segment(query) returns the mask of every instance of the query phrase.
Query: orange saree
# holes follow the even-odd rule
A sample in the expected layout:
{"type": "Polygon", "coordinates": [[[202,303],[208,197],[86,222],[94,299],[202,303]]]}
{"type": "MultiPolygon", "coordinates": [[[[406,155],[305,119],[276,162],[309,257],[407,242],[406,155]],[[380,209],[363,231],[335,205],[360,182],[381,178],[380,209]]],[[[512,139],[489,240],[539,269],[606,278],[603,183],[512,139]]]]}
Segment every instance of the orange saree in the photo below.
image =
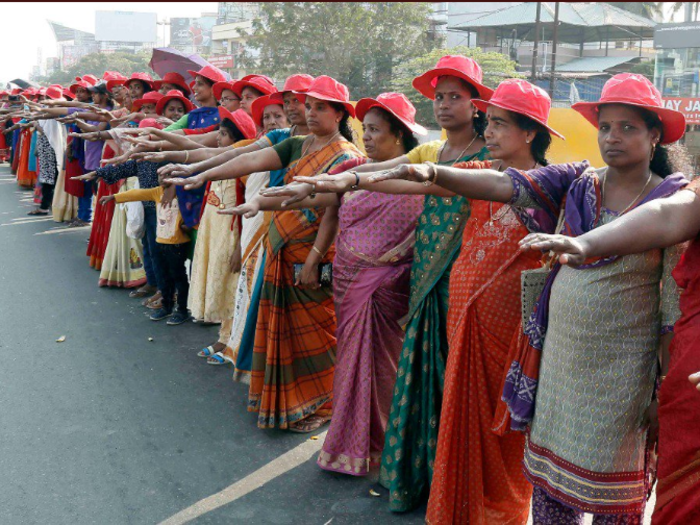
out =
{"type": "Polygon", "coordinates": [[[521,465],[524,449],[524,435],[516,432],[499,438],[492,430],[497,403],[501,396],[503,380],[508,364],[509,349],[520,329],[521,310],[520,291],[521,271],[540,267],[539,256],[534,252],[520,253],[517,242],[529,232],[509,205],[472,200],[472,212],[464,231],[461,252],[453,267],[450,279],[447,330],[449,346],[437,452],[426,520],[429,524],[511,525],[527,523],[532,487],[523,474],[521,465]]]}
{"type": "MultiPolygon", "coordinates": [[[[329,415],[331,410],[336,344],[336,320],[331,286],[323,286],[315,291],[299,288],[294,285],[294,264],[304,263],[314,243],[325,208],[277,211],[272,213],[272,220],[267,238],[263,288],[256,327],[249,395],[249,411],[258,412],[258,427],[263,428],[285,428],[315,413],[320,416],[329,415]]],[[[285,178],[285,185],[298,175],[312,176],[325,172],[338,163],[361,155],[355,146],[348,142],[336,142],[291,164],[285,178]]],[[[332,262],[334,255],[334,247],[324,256],[323,263],[332,262]]]]}

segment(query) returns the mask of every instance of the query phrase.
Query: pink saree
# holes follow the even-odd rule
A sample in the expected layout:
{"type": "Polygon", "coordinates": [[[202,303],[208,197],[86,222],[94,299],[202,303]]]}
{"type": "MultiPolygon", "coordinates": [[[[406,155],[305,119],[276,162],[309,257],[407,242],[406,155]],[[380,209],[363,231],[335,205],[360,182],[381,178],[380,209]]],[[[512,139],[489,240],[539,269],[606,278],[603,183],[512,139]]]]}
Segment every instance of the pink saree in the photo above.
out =
{"type": "Polygon", "coordinates": [[[336,243],[336,255],[333,268],[334,296],[337,318],[337,357],[333,388],[334,410],[332,421],[317,463],[323,469],[358,476],[366,475],[371,464],[379,464],[384,443],[384,436],[404,333],[399,320],[408,313],[409,281],[416,222],[423,208],[424,196],[394,195],[357,191],[343,196],[340,211],[340,233],[336,243]]]}

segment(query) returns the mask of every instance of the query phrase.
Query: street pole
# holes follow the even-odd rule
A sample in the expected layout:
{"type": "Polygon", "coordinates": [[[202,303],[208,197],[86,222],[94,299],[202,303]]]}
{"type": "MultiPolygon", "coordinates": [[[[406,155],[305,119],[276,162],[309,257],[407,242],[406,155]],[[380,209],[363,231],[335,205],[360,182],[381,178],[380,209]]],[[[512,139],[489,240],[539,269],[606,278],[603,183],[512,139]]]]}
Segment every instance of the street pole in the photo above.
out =
{"type": "Polygon", "coordinates": [[[541,6],[541,2],[537,2],[536,10],[535,31],[533,53],[532,64],[531,77],[531,81],[534,83],[536,79],[536,68],[538,55],[539,39],[540,26],[541,6]]]}
{"type": "Polygon", "coordinates": [[[554,25],[553,29],[552,48],[551,70],[550,85],[549,94],[551,99],[554,100],[555,74],[557,49],[558,33],[559,11],[559,2],[555,2],[554,25]]]}

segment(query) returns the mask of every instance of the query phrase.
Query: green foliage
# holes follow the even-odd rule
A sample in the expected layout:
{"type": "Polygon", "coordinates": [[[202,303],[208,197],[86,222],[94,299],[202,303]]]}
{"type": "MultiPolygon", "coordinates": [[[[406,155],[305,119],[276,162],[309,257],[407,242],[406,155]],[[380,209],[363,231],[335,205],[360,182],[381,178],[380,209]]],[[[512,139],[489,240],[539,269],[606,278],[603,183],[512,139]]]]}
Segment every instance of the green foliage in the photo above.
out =
{"type": "Polygon", "coordinates": [[[73,67],[66,71],[57,71],[50,75],[39,79],[42,84],[60,83],[65,85],[70,83],[74,80],[76,76],[81,76],[87,74],[93,74],[99,78],[103,75],[105,71],[116,71],[128,76],[135,72],[147,72],[153,76],[153,72],[148,65],[151,58],[151,53],[147,52],[136,54],[125,52],[116,52],[107,54],[97,53],[89,54],[85,56],[73,67]]]}
{"type": "Polygon", "coordinates": [[[430,33],[431,3],[385,2],[339,3],[313,2],[272,2],[261,4],[261,17],[253,23],[252,35],[246,44],[255,52],[248,51],[241,59],[241,63],[248,68],[280,80],[293,73],[307,73],[315,76],[326,74],[347,85],[354,100],[367,96],[373,96],[388,90],[395,68],[413,57],[424,54],[435,46],[430,33]]]}
{"type": "Polygon", "coordinates": [[[663,8],[664,2],[606,2],[609,4],[620,9],[654,20],[660,20],[663,16],[663,8]]]}
{"type": "Polygon", "coordinates": [[[489,87],[494,88],[505,78],[523,78],[524,76],[516,72],[516,64],[505,55],[497,52],[485,52],[480,48],[472,48],[464,46],[459,46],[454,48],[444,49],[436,49],[422,56],[413,59],[403,64],[395,69],[391,85],[393,91],[404,93],[416,107],[417,111],[416,120],[429,127],[434,124],[432,101],[423,96],[413,88],[412,82],[415,77],[434,67],[441,57],[447,55],[462,55],[474,59],[481,67],[484,74],[483,83],[489,87]]]}
{"type": "Polygon", "coordinates": [[[652,61],[647,61],[632,65],[629,69],[629,72],[632,73],[640,74],[648,78],[652,82],[654,81],[654,77],[655,63],[652,61]]]}

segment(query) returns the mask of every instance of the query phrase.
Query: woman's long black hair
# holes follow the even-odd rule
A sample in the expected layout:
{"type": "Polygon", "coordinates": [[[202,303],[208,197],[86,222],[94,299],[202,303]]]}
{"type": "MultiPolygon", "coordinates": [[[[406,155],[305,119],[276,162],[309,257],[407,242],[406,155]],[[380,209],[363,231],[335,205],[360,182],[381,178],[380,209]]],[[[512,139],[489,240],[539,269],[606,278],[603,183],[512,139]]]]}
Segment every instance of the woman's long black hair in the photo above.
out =
{"type": "Polygon", "coordinates": [[[339,131],[342,136],[347,140],[352,143],[356,143],[356,138],[355,133],[350,124],[349,120],[350,116],[347,110],[343,104],[334,102],[328,102],[335,110],[343,113],[343,116],[339,124],[339,131]]]}
{"type": "Polygon", "coordinates": [[[531,155],[539,165],[544,166],[548,165],[548,161],[546,155],[552,141],[551,135],[547,129],[539,123],[528,117],[519,113],[512,112],[515,118],[516,125],[521,129],[525,131],[535,131],[536,134],[530,145],[531,155]]]}
{"type": "MultiPolygon", "coordinates": [[[[665,146],[657,145],[650,163],[650,170],[656,174],[663,178],[674,173],[683,173],[689,177],[691,164],[689,155],[685,147],[677,143],[665,146]]],[[[640,114],[645,124],[649,130],[658,129],[660,133],[660,140],[663,140],[663,126],[659,117],[656,113],[642,108],[635,108],[640,114]]]]}

